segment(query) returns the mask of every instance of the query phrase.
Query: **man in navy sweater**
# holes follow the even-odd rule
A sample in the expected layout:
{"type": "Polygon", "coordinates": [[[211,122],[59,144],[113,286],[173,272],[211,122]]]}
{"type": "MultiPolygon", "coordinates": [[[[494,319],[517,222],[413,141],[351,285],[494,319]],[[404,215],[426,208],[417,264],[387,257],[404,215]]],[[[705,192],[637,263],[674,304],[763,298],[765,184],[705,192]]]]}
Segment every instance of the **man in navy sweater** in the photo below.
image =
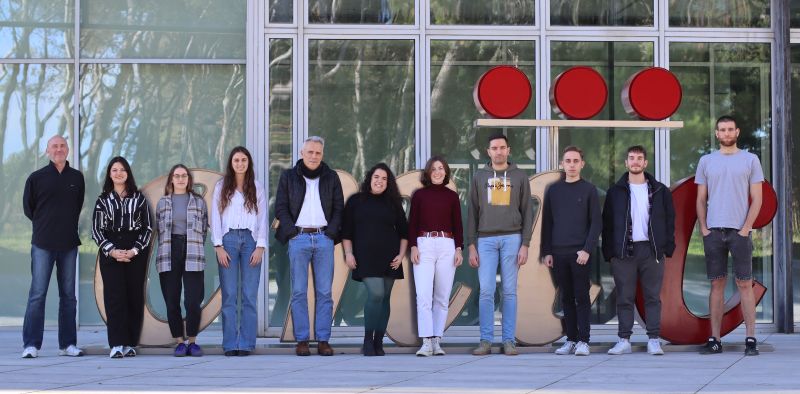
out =
{"type": "Polygon", "coordinates": [[[596,248],[602,225],[598,194],[595,186],[580,177],[580,173],[585,164],[582,150],[574,146],[569,146],[564,149],[562,157],[562,166],[565,173],[561,180],[549,186],[545,193],[542,211],[543,221],[541,247],[542,263],[553,268],[560,293],[564,316],[567,342],[554,353],[561,355],[573,354],[580,356],[588,356],[590,352],[589,346],[590,328],[590,280],[589,257],[596,248]]]}

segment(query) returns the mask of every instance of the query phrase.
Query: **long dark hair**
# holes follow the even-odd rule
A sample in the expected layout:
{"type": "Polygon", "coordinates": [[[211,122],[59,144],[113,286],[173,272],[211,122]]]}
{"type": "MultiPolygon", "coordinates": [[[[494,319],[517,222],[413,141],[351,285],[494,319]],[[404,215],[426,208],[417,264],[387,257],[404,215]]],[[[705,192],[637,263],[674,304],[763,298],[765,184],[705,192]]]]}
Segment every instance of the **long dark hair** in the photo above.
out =
{"type": "Polygon", "coordinates": [[[113,157],[107,166],[105,178],[102,190],[104,194],[110,194],[114,189],[114,185],[110,176],[110,172],[114,163],[120,163],[123,167],[127,174],[127,178],[125,182],[125,192],[127,196],[131,196],[138,190],[131,167],[126,159],[120,156],[113,157]]]}
{"type": "Polygon", "coordinates": [[[381,162],[369,169],[360,187],[360,191],[362,195],[367,195],[371,194],[371,179],[376,170],[382,170],[386,172],[387,176],[387,186],[385,191],[380,196],[392,205],[396,207],[402,208],[402,198],[399,191],[395,176],[387,164],[381,162]]]}
{"type": "Polygon", "coordinates": [[[449,183],[451,175],[451,171],[449,166],[446,160],[441,156],[433,156],[428,160],[426,164],[423,172],[420,178],[421,183],[426,187],[433,184],[431,177],[432,167],[436,161],[440,162],[443,166],[445,171],[445,177],[442,184],[446,187],[449,183]]]}
{"type": "Polygon", "coordinates": [[[242,153],[248,158],[248,167],[244,175],[243,193],[245,201],[245,209],[249,212],[258,212],[257,201],[257,196],[253,166],[253,161],[250,153],[244,146],[238,146],[232,149],[228,157],[226,169],[223,181],[219,204],[220,212],[224,212],[225,208],[229,205],[233,194],[236,188],[235,172],[232,165],[233,156],[237,153],[242,153]]]}
{"type": "Polygon", "coordinates": [[[170,195],[174,193],[173,177],[176,170],[179,169],[183,169],[187,172],[188,176],[187,189],[187,193],[189,193],[198,196],[198,194],[193,190],[194,184],[193,180],[193,176],[191,172],[185,165],[181,164],[175,164],[171,169],[168,175],[164,191],[164,195],[170,195]]]}

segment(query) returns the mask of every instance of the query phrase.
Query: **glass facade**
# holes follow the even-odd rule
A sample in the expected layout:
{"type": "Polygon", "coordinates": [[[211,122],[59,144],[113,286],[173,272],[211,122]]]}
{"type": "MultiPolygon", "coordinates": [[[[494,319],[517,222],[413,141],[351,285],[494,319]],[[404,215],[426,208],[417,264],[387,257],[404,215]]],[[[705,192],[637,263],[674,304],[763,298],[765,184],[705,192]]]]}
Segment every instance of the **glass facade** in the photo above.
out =
{"type": "MultiPolygon", "coordinates": [[[[250,8],[247,1],[185,0],[162,2],[150,0],[0,0],[0,183],[7,192],[0,199],[0,262],[5,303],[0,309],[0,325],[21,325],[29,280],[28,262],[30,225],[21,211],[21,188],[28,173],[46,164],[45,142],[51,135],[63,135],[70,141],[71,163],[83,171],[87,181],[86,203],[80,224],[79,289],[80,325],[101,324],[94,302],[93,279],[96,248],[89,236],[88,207],[95,201],[107,160],[118,153],[129,158],[140,187],[166,172],[173,163],[220,171],[231,147],[246,144],[256,157],[258,177],[270,187],[270,220],[280,171],[294,165],[302,138],[319,134],[327,139],[325,161],[360,180],[367,168],[383,160],[398,174],[420,168],[431,155],[444,154],[451,163],[463,206],[472,172],[486,161],[485,135],[501,130],[509,136],[513,160],[531,174],[554,169],[547,151],[573,144],[583,147],[588,161],[584,174],[602,194],[625,170],[622,157],[628,145],[643,144],[649,151],[649,171],[668,184],[694,174],[698,158],[716,148],[713,120],[729,112],[740,119],[740,145],[760,157],[767,179],[772,180],[772,36],[770,0],[724,1],[656,0],[369,0],[269,0],[250,8]],[[609,88],[608,103],[594,119],[628,120],[619,95],[628,78],[643,67],[665,66],[677,75],[683,87],[683,103],[672,119],[685,122],[681,129],[562,129],[554,136],[545,128],[478,129],[473,122],[481,116],[473,105],[472,87],[483,72],[500,64],[513,64],[527,75],[533,88],[532,101],[520,118],[556,119],[548,97],[552,78],[573,65],[589,66],[601,73],[609,88]]],[[[265,268],[261,335],[276,335],[284,323],[289,296],[286,249],[271,237],[265,268]]],[[[707,289],[700,237],[694,233],[687,258],[684,295],[688,307],[698,315],[707,313],[707,289]]],[[[595,258],[593,280],[603,288],[593,310],[593,324],[614,322],[614,287],[607,264],[595,258]]],[[[754,272],[767,289],[772,288],[773,269],[771,226],[754,232],[754,272]]],[[[361,325],[363,293],[360,283],[350,282],[335,320],[337,325],[361,325]]],[[[475,293],[454,323],[458,326],[477,325],[477,297],[475,293]]],[[[151,269],[148,300],[157,315],[163,315],[163,300],[151,269]]],[[[774,321],[771,289],[758,306],[758,322],[774,321]]],[[[794,101],[800,96],[800,48],[792,51],[794,101]]],[[[476,271],[465,264],[458,270],[456,280],[477,289],[476,271]]],[[[795,36],[800,37],[800,1],[791,1],[790,15],[795,36]]],[[[800,322],[800,263],[795,262],[795,317],[800,322]]],[[[211,258],[206,277],[207,296],[216,288],[216,267],[211,258]]],[[[53,323],[56,293],[51,289],[47,317],[53,323]]],[[[797,235],[800,221],[792,217],[797,235]]]]}
{"type": "MultiPolygon", "coordinates": [[[[129,159],[139,187],[168,172],[174,163],[220,171],[231,147],[246,143],[246,1],[181,0],[164,3],[150,0],[124,1],[73,1],[30,1],[0,0],[0,127],[2,146],[0,181],[6,191],[0,199],[3,224],[0,228],[3,293],[6,301],[0,309],[0,325],[22,325],[30,279],[30,221],[22,215],[22,190],[28,174],[49,162],[43,151],[52,135],[63,135],[70,144],[70,164],[83,172],[86,182],[86,196],[79,227],[82,244],[78,259],[79,325],[103,324],[94,301],[94,274],[97,249],[90,235],[92,206],[98,196],[108,159],[119,154],[129,159]],[[80,8],[79,21],[74,17],[80,8]]],[[[156,316],[166,318],[156,270],[150,265],[147,300],[156,316]]],[[[55,323],[58,300],[54,276],[47,305],[48,324],[55,323]]],[[[216,264],[211,263],[206,271],[206,297],[216,289],[218,281],[216,264]]],[[[214,256],[209,242],[206,255],[214,256]]]]}

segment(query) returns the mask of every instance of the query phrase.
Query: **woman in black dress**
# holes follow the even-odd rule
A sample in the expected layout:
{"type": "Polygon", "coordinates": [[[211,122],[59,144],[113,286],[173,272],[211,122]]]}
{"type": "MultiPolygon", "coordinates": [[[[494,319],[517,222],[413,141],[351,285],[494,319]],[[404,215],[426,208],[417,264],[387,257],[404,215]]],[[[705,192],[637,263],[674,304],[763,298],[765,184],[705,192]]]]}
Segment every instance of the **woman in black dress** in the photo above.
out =
{"type": "Polygon", "coordinates": [[[353,279],[364,282],[368,295],[364,309],[365,331],[363,350],[365,356],[384,355],[382,344],[389,318],[390,296],[395,279],[403,279],[402,260],[406,253],[407,243],[407,221],[398,187],[394,175],[386,164],[380,162],[368,171],[358,193],[349,198],[345,207],[342,231],[342,237],[346,263],[351,270],[353,279]]]}

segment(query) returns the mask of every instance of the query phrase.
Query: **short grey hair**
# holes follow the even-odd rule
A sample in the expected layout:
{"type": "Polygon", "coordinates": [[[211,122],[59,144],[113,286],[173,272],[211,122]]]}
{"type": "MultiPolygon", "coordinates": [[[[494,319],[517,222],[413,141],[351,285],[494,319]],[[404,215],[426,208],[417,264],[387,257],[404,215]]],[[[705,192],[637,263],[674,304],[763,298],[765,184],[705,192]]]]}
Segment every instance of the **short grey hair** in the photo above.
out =
{"type": "Polygon", "coordinates": [[[318,136],[309,136],[309,137],[305,139],[303,145],[304,145],[309,142],[313,142],[321,144],[323,147],[324,149],[325,141],[322,137],[318,136]]]}

